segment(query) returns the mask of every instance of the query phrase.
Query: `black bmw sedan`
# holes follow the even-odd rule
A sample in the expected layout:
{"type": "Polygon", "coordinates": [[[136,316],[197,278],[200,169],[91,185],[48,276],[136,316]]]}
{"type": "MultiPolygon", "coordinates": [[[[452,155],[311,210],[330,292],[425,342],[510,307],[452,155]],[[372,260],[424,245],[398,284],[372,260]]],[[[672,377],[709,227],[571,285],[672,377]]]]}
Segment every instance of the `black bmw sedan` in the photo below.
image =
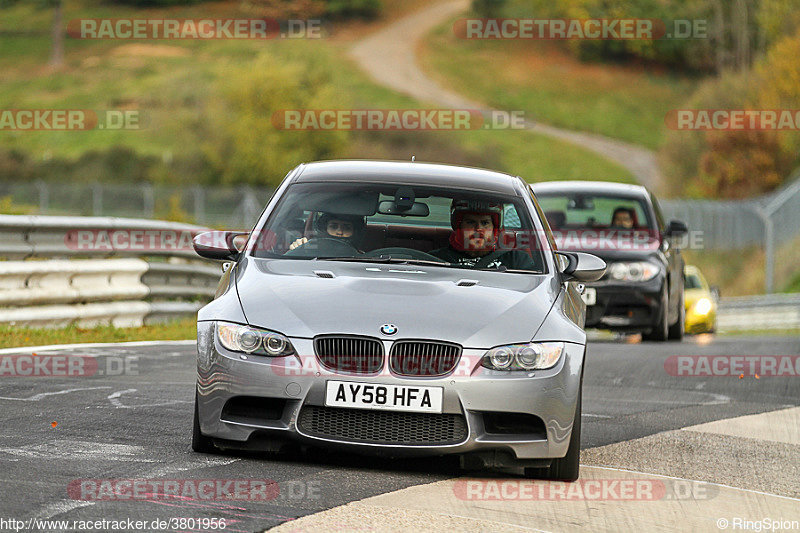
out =
{"type": "Polygon", "coordinates": [[[586,327],[634,333],[641,332],[645,340],[661,341],[682,339],[684,330],[684,261],[680,252],[680,239],[688,233],[685,223],[673,220],[666,224],[656,199],[645,187],[611,182],[559,181],[534,184],[533,190],[543,210],[559,249],[563,251],[587,251],[602,258],[609,264],[606,273],[599,281],[587,284],[583,296],[587,305],[586,327]]]}

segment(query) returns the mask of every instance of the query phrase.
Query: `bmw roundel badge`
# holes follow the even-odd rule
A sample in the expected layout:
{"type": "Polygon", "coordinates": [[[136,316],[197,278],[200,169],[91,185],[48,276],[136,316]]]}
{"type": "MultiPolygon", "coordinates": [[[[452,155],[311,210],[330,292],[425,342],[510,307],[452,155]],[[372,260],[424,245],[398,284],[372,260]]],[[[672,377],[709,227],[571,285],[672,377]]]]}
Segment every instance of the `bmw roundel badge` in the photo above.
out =
{"type": "Polygon", "coordinates": [[[396,326],[393,324],[385,324],[381,326],[380,330],[382,334],[389,336],[396,334],[398,330],[396,326]]]}

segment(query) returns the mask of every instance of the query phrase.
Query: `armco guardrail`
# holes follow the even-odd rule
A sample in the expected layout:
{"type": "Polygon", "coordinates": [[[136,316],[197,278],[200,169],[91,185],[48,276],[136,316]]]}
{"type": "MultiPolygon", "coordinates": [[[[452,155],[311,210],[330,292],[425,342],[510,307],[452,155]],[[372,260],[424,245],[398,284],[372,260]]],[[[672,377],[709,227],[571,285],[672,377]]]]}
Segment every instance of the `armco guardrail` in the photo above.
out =
{"type": "Polygon", "coordinates": [[[720,331],[753,330],[796,329],[800,328],[800,294],[794,293],[790,294],[775,294],[760,296],[734,297],[720,299],[718,309],[717,326],[720,331]]]}
{"type": "Polygon", "coordinates": [[[106,217],[64,217],[0,215],[0,259],[0,296],[0,323],[40,326],[63,326],[74,323],[86,326],[107,322],[119,326],[132,326],[172,317],[192,315],[213,296],[221,273],[219,266],[199,259],[190,246],[192,236],[207,229],[202,227],[161,221],[106,217]]]}

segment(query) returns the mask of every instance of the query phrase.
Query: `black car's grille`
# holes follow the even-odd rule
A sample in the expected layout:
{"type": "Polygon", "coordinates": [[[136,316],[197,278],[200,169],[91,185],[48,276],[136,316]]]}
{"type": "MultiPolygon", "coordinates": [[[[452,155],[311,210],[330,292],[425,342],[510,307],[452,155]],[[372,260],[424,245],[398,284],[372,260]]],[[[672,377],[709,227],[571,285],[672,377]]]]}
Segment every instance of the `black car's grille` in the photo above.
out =
{"type": "Polygon", "coordinates": [[[390,358],[390,369],[397,374],[407,376],[438,376],[450,373],[457,366],[462,350],[460,346],[453,344],[430,341],[398,341],[392,347],[390,358]]]}
{"type": "Polygon", "coordinates": [[[383,345],[378,339],[361,337],[339,336],[318,337],[314,342],[316,354],[320,362],[326,369],[337,372],[354,373],[375,373],[380,371],[383,366],[384,354],[383,345]]]}
{"type": "Polygon", "coordinates": [[[323,407],[307,405],[302,408],[298,420],[298,426],[301,432],[311,436],[351,442],[379,444],[392,444],[408,446],[437,445],[449,445],[461,443],[467,438],[467,427],[464,417],[459,414],[443,414],[413,413],[352,409],[323,407]]]}

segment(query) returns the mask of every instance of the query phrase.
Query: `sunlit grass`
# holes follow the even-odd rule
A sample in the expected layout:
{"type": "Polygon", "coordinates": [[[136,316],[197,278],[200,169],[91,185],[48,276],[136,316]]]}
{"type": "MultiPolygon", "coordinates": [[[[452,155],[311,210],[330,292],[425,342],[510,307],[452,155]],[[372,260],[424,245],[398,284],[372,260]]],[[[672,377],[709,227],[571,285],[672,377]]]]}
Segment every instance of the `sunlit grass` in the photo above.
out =
{"type": "Polygon", "coordinates": [[[48,328],[32,328],[20,326],[0,325],[0,348],[5,348],[62,344],[163,340],[190,340],[196,338],[196,320],[192,318],[139,327],[125,328],[118,328],[111,326],[100,326],[92,328],[85,328],[74,326],[56,329],[48,328]]]}
{"type": "Polygon", "coordinates": [[[602,63],[582,63],[554,43],[513,40],[500,41],[459,39],[453,33],[453,21],[440,25],[428,38],[421,54],[427,71],[438,75],[443,83],[493,107],[509,110],[523,110],[530,119],[575,130],[598,133],[656,149],[662,141],[665,128],[664,118],[668,110],[679,108],[696,86],[696,80],[647,67],[633,67],[602,63]]]}

